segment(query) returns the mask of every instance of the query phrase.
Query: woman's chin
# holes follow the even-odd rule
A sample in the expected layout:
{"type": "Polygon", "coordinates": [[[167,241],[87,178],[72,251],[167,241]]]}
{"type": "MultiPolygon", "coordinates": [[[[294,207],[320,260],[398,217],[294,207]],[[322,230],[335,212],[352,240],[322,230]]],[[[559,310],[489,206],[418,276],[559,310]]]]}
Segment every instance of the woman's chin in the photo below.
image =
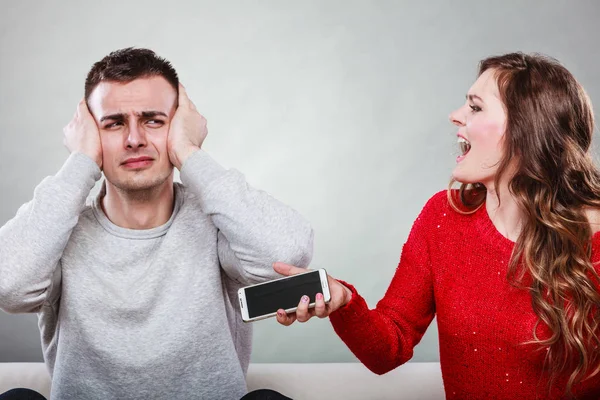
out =
{"type": "Polygon", "coordinates": [[[470,176],[467,172],[466,174],[465,171],[461,171],[459,166],[458,166],[453,170],[452,175],[453,180],[460,184],[473,184],[478,182],[478,181],[474,176],[470,176]]]}
{"type": "Polygon", "coordinates": [[[452,172],[452,179],[457,182],[462,184],[463,183],[468,183],[468,178],[464,172],[460,170],[460,166],[457,166],[452,172]]]}

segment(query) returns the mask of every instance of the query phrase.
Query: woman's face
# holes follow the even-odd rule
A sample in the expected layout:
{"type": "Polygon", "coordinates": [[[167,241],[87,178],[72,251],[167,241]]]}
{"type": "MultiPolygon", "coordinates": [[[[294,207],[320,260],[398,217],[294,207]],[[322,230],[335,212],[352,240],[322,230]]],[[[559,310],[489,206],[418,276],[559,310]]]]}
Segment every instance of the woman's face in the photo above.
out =
{"type": "Polygon", "coordinates": [[[499,90],[493,70],[488,69],[477,79],[468,92],[465,104],[450,114],[450,121],[458,127],[457,135],[461,153],[456,159],[457,164],[453,171],[453,178],[462,183],[483,183],[488,189],[493,182],[500,161],[504,153],[503,146],[503,139],[506,127],[506,113],[500,97],[499,90]]]}

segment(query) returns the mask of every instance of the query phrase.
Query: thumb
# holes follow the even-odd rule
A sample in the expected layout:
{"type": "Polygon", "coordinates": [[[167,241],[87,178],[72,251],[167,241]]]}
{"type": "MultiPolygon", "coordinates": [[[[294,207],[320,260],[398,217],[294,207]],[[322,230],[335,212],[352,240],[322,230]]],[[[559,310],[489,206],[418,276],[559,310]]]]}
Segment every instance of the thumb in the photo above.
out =
{"type": "Polygon", "coordinates": [[[273,265],[273,269],[281,275],[290,276],[296,275],[302,273],[309,271],[308,269],[296,267],[291,265],[280,262],[275,262],[273,265]]]}

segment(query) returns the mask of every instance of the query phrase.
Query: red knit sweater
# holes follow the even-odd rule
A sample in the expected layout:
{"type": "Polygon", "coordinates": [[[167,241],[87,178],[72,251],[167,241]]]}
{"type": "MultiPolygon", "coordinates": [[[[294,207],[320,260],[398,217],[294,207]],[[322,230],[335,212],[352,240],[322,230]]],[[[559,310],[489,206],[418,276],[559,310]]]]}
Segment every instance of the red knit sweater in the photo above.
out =
{"type": "MultiPolygon", "coordinates": [[[[365,301],[350,284],[354,296],[346,306],[331,314],[330,319],[336,332],[362,363],[375,373],[383,374],[406,362],[412,357],[414,348],[435,316],[438,323],[441,367],[447,399],[562,399],[567,376],[561,377],[549,394],[547,387],[547,377],[542,368],[546,351],[538,345],[524,343],[533,339],[533,330],[537,318],[532,308],[529,291],[512,287],[507,278],[507,268],[514,244],[498,232],[490,219],[484,206],[472,215],[463,215],[450,208],[445,191],[432,196],[415,222],[408,239],[403,248],[400,263],[384,298],[370,311],[365,301]]],[[[576,386],[574,392],[578,399],[600,399],[600,374],[576,386]]],[[[600,234],[596,234],[592,241],[594,262],[600,260],[600,234]]],[[[540,326],[537,334],[547,338],[549,331],[546,326],[540,326]]]]}

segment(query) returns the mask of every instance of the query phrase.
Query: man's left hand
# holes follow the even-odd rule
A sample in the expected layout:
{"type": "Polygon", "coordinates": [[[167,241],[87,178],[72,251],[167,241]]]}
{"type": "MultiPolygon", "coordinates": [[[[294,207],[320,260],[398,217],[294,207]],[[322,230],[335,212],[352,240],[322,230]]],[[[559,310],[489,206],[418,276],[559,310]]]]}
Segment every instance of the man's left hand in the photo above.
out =
{"type": "Polygon", "coordinates": [[[179,88],[178,107],[171,121],[168,134],[168,149],[170,161],[176,168],[180,170],[184,162],[191,154],[200,149],[208,133],[207,128],[207,122],[205,118],[199,114],[194,104],[188,97],[183,85],[179,84],[179,88]]]}

